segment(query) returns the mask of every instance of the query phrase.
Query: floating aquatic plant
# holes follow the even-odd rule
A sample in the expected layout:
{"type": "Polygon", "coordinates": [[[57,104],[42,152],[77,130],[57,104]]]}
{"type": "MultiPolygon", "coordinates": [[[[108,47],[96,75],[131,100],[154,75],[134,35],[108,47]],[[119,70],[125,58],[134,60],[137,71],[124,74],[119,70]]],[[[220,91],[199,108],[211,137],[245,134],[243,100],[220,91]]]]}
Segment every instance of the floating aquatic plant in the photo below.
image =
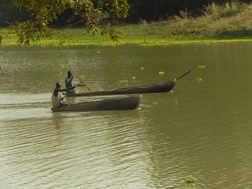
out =
{"type": "Polygon", "coordinates": [[[119,83],[128,83],[128,80],[119,80],[119,83]]]}
{"type": "Polygon", "coordinates": [[[141,67],[140,70],[144,70],[144,67],[141,67]]]}
{"type": "Polygon", "coordinates": [[[198,68],[203,69],[207,68],[206,67],[206,65],[198,65],[198,68]]]}
{"type": "Polygon", "coordinates": [[[134,76],[133,75],[132,80],[135,80],[137,78],[134,76]]]}
{"type": "Polygon", "coordinates": [[[158,104],[158,102],[154,102],[151,104],[156,105],[158,104]]]}
{"type": "Polygon", "coordinates": [[[196,78],[196,81],[200,82],[204,79],[201,78],[196,78]]]}
{"type": "Polygon", "coordinates": [[[85,75],[80,75],[81,80],[82,79],[85,79],[85,75]]]}
{"type": "Polygon", "coordinates": [[[192,179],[188,179],[183,182],[188,185],[191,184],[195,184],[196,182],[196,181],[192,179]]]}
{"type": "Polygon", "coordinates": [[[159,71],[159,75],[163,75],[165,73],[163,71],[159,71]]]}

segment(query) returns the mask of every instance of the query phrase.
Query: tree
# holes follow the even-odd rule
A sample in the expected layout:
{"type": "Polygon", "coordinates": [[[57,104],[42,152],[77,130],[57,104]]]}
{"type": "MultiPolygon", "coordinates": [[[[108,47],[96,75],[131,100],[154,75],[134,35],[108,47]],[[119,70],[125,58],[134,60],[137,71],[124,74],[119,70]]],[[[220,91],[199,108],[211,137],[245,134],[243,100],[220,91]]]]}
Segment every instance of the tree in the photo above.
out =
{"type": "Polygon", "coordinates": [[[131,22],[136,23],[142,20],[149,22],[153,21],[157,21],[171,18],[175,15],[180,15],[180,12],[183,11],[187,12],[190,16],[195,17],[205,14],[201,11],[204,10],[204,7],[209,5],[213,3],[220,5],[222,5],[228,2],[232,2],[234,1],[247,3],[251,3],[252,1],[252,0],[127,0],[131,7],[131,10],[129,15],[126,20],[128,22],[133,23],[131,22]]]}
{"type": "Polygon", "coordinates": [[[115,29],[108,28],[108,25],[104,26],[101,22],[106,19],[114,20],[118,18],[125,18],[128,14],[130,8],[126,0],[13,0],[14,5],[20,10],[27,10],[30,14],[30,18],[25,21],[21,22],[15,22],[11,27],[16,33],[19,39],[18,41],[20,44],[24,44],[29,45],[30,40],[36,41],[41,39],[43,37],[47,37],[51,38],[53,34],[50,24],[58,20],[61,14],[68,9],[71,9],[75,14],[80,16],[85,22],[86,27],[88,32],[95,34],[99,32],[102,35],[108,34],[113,41],[117,41],[120,32],[113,30],[115,29]]]}

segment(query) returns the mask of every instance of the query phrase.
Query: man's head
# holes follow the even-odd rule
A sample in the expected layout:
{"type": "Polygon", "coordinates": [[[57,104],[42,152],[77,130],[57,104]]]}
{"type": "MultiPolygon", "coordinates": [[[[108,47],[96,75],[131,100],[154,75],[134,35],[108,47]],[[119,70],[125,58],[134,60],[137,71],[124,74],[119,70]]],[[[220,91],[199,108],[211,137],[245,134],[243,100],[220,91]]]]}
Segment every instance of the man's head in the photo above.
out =
{"type": "Polygon", "coordinates": [[[60,88],[61,86],[61,84],[60,83],[56,83],[56,88],[60,88]]]}
{"type": "Polygon", "coordinates": [[[68,77],[71,77],[72,76],[72,72],[70,71],[67,72],[68,77]]]}

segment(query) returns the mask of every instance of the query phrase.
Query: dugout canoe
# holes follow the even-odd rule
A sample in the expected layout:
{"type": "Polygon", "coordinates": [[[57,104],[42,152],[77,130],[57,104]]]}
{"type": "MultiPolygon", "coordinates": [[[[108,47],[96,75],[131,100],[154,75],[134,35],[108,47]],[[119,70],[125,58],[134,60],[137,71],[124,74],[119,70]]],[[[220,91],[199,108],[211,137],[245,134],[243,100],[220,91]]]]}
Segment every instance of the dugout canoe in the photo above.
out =
{"type": "Polygon", "coordinates": [[[59,108],[53,109],[51,110],[54,112],[67,112],[86,111],[104,111],[123,110],[131,110],[135,109],[139,106],[142,96],[140,95],[137,96],[121,97],[105,99],[103,100],[98,100],[73,104],[69,106],[64,106],[59,108]]]}
{"type": "Polygon", "coordinates": [[[190,70],[181,76],[175,79],[173,79],[169,81],[161,83],[149,85],[139,86],[133,87],[129,87],[117,89],[100,91],[90,92],[80,93],[74,94],[70,94],[66,96],[70,97],[75,97],[94,96],[99,96],[112,95],[131,94],[153,93],[155,93],[169,92],[173,89],[176,84],[177,80],[183,77],[192,71],[190,70]]]}

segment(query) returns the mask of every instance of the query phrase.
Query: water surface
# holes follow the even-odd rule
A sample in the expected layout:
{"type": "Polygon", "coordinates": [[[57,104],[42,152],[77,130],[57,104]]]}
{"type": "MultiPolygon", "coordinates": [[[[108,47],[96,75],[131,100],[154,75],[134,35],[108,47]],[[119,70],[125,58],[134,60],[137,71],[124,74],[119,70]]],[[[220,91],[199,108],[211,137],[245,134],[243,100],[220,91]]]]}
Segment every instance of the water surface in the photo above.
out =
{"type": "MultiPolygon", "coordinates": [[[[3,48],[0,52],[0,63],[2,70],[0,90],[0,169],[0,188],[14,188],[18,189],[37,188],[85,188],[89,189],[98,188],[151,188],[193,188],[197,189],[220,188],[244,189],[252,187],[252,158],[251,140],[252,128],[250,123],[252,86],[250,86],[252,65],[252,43],[223,43],[206,45],[178,45],[163,47],[136,47],[132,46],[118,47],[96,47],[60,49],[50,48],[3,48]],[[150,84],[164,81],[178,77],[190,69],[191,73],[178,81],[173,91],[169,93],[151,94],[144,95],[139,109],[128,111],[57,113],[50,113],[50,96],[56,82],[64,83],[64,79],[69,68],[66,60],[92,91],[129,86],[150,84]]],[[[66,99],[75,102],[93,99],[89,98],[66,99]]],[[[79,92],[88,90],[84,87],[79,87],[79,92]]]]}

